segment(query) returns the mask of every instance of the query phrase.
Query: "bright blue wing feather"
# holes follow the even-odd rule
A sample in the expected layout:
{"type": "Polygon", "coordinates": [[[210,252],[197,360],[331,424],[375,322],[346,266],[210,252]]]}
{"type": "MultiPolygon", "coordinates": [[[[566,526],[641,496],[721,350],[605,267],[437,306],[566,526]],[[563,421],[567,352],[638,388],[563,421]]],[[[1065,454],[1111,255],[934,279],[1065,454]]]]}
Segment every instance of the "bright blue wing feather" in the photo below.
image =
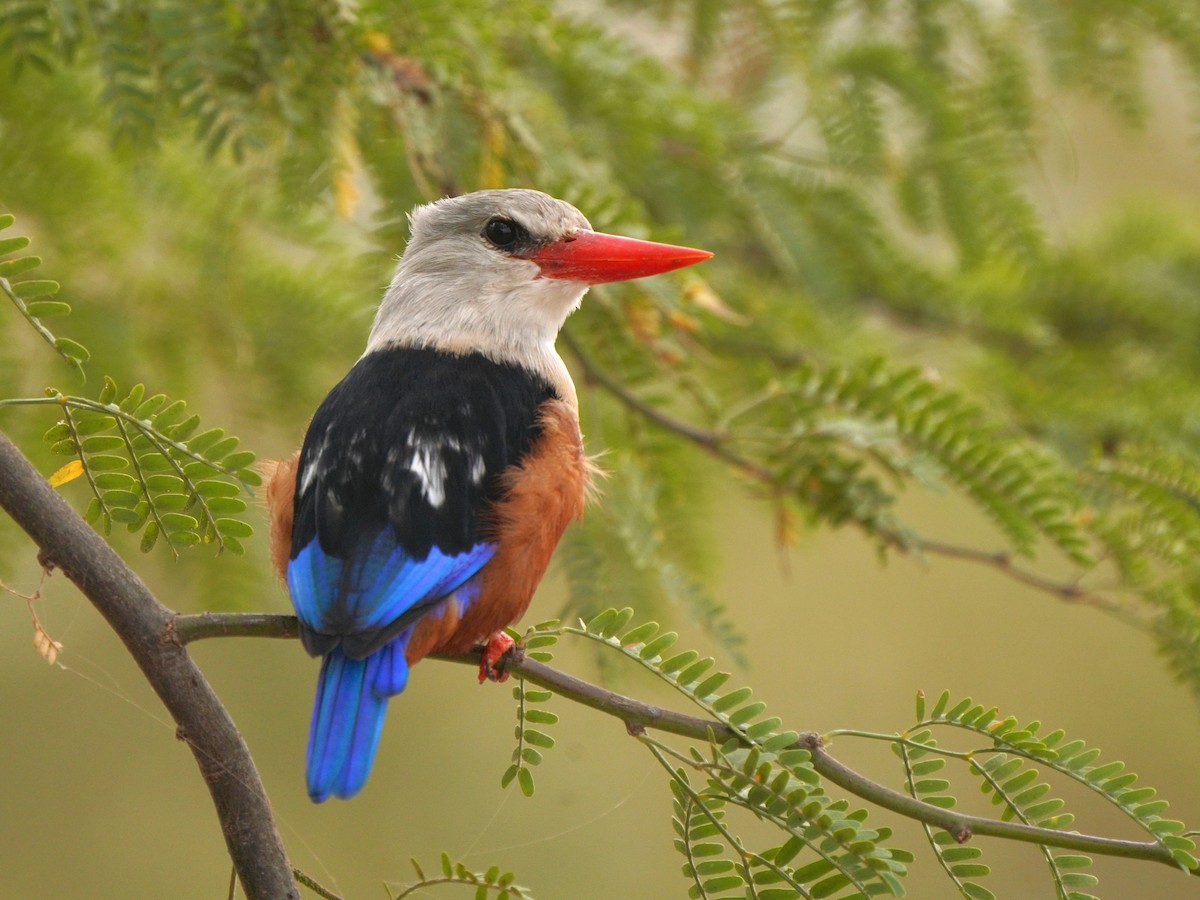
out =
{"type": "Polygon", "coordinates": [[[331,583],[335,585],[340,579],[342,561],[327,557],[314,542],[288,564],[287,581],[293,605],[300,620],[314,628],[322,619],[322,598],[327,596],[331,583]]]}
{"type": "Polygon", "coordinates": [[[350,578],[344,578],[346,562],[326,555],[316,540],[307,545],[289,564],[287,575],[288,586],[298,615],[305,624],[319,632],[327,630],[335,608],[348,614],[353,623],[352,630],[368,631],[384,627],[401,616],[413,606],[423,601],[448,595],[480,570],[496,551],[495,543],[479,543],[463,553],[448,556],[434,546],[424,560],[414,560],[396,545],[388,531],[379,535],[361,559],[351,564],[350,578]]]}
{"type": "Polygon", "coordinates": [[[398,547],[392,555],[405,559],[400,565],[388,564],[388,570],[395,573],[388,582],[378,578],[374,586],[361,594],[358,607],[360,620],[365,628],[378,628],[397,618],[413,604],[409,597],[422,599],[447,595],[472,576],[495,554],[495,544],[481,543],[464,553],[449,557],[434,547],[427,558],[419,563],[409,560],[398,547]]]}

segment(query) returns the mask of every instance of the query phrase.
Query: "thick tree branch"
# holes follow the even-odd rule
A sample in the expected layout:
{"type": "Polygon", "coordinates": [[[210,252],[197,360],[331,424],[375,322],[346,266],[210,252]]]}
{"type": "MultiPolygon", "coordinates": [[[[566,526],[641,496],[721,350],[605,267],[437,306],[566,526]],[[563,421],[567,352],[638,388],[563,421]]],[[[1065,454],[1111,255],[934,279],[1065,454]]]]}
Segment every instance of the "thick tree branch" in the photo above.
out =
{"type": "MultiPolygon", "coordinates": [[[[797,745],[811,752],[813,768],[823,777],[861,799],[904,816],[950,832],[960,843],[978,834],[1101,855],[1160,862],[1178,869],[1168,849],[1157,843],[1113,839],[979,817],[939,808],[887,787],[845,766],[829,753],[818,734],[810,732],[802,735],[797,745]]],[[[740,739],[740,735],[721,722],[654,706],[606,689],[517,654],[505,664],[506,670],[557,694],[622,720],[629,730],[653,729],[701,741],[740,739]]],[[[293,616],[227,613],[176,617],[174,629],[182,642],[220,636],[287,637],[295,635],[296,621],[293,616]]],[[[478,667],[479,652],[434,658],[478,667]]]]}
{"type": "Polygon", "coordinates": [[[164,607],[99,534],[89,527],[30,464],[11,441],[0,431],[0,505],[37,544],[43,564],[60,568],[93,604],[119,636],[178,725],[177,736],[188,744],[209,788],[233,863],[249,898],[296,898],[300,896],[262,785],[246,745],[219,700],[181,642],[172,638],[173,612],[164,607]]]}

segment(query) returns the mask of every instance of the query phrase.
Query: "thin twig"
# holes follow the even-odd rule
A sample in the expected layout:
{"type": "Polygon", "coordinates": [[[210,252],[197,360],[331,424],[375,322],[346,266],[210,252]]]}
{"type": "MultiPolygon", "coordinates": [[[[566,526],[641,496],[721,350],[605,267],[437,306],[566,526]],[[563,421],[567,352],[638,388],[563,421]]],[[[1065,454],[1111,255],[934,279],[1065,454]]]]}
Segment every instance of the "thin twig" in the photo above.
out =
{"type": "MultiPolygon", "coordinates": [[[[705,429],[677,418],[640,398],[619,381],[602,371],[570,335],[564,331],[559,339],[575,359],[586,382],[598,386],[645,419],[679,436],[777,492],[788,488],[782,477],[768,467],[731,449],[729,437],[721,432],[705,429]]],[[[1022,568],[1014,563],[1010,554],[1004,551],[991,552],[918,537],[915,541],[896,532],[882,531],[881,535],[898,550],[907,554],[917,552],[989,565],[1015,580],[1073,603],[1092,606],[1122,616],[1141,628],[1146,625],[1117,600],[1083,589],[1076,580],[1061,582],[1022,568]]]]}
{"type": "Polygon", "coordinates": [[[312,891],[324,900],[342,900],[341,896],[334,893],[298,868],[293,868],[292,872],[297,881],[302,885],[312,891]]]}
{"type": "Polygon", "coordinates": [[[921,538],[918,547],[921,552],[983,564],[996,569],[1015,580],[1041,591],[1055,595],[1068,602],[1096,607],[1108,612],[1128,617],[1133,624],[1145,625],[1131,615],[1129,610],[1117,600],[1084,589],[1077,581],[1060,582],[1022,568],[1014,563],[1011,554],[1006,551],[985,551],[921,538]]]}
{"type": "Polygon", "coordinates": [[[626,406],[650,421],[684,438],[715,456],[744,471],[759,480],[772,484],[778,484],[778,477],[769,469],[729,449],[727,437],[685,422],[644,401],[618,381],[610,377],[596,366],[579,345],[568,333],[563,332],[559,339],[567,348],[578,363],[586,382],[600,386],[626,406]]]}
{"type": "MultiPolygon", "coordinates": [[[[824,747],[819,734],[805,732],[796,745],[810,752],[814,769],[826,779],[859,798],[907,817],[950,832],[960,843],[982,835],[1109,856],[1154,861],[1178,868],[1169,849],[1157,843],[1113,839],[973,816],[939,808],[879,784],[836,760],[824,747]]],[[[609,690],[527,658],[518,652],[505,664],[505,670],[567,698],[620,719],[633,734],[640,728],[650,728],[701,741],[743,740],[742,736],[721,722],[654,706],[609,690]]],[[[181,642],[221,636],[264,637],[291,637],[297,625],[294,616],[232,613],[210,613],[174,618],[174,633],[181,642]]],[[[432,658],[478,667],[480,650],[458,655],[437,655],[432,658]]]]}

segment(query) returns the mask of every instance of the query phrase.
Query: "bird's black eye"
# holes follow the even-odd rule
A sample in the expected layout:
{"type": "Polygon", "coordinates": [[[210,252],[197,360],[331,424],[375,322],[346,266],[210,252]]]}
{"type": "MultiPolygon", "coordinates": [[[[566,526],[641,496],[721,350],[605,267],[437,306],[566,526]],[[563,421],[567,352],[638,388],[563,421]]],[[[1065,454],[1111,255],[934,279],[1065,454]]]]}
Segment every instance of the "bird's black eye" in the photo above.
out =
{"type": "Polygon", "coordinates": [[[520,237],[522,230],[516,223],[507,218],[497,217],[488,221],[484,228],[484,235],[488,241],[498,248],[508,248],[516,244],[520,237]]]}

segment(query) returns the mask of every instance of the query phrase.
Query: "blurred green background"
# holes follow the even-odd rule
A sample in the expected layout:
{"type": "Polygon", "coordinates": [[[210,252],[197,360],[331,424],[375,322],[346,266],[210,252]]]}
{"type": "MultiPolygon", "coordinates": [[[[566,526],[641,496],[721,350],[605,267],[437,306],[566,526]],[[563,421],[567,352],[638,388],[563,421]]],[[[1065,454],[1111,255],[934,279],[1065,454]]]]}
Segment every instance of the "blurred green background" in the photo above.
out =
{"type": "MultiPolygon", "coordinates": [[[[13,312],[0,317],[0,397],[37,396],[47,385],[94,396],[102,375],[168,392],[269,459],[296,448],[310,412],[356,357],[405,235],[404,211],[439,194],[502,184],[537,186],[572,200],[599,226],[717,250],[703,271],[591,294],[567,331],[589,360],[641,397],[703,426],[800,365],[832,367],[879,355],[964,391],[999,424],[996,437],[1048,454],[1047,480],[1064,480],[1099,566],[1068,560],[1048,530],[1035,528],[1024,567],[1120,600],[1138,625],[1022,585],[993,568],[936,556],[915,560],[893,530],[988,551],[1023,549],[1011,525],[955,478],[954,462],[864,430],[824,443],[775,410],[734,429],[739,451],[792,474],[763,486],[649,425],[599,386],[580,383],[587,444],[613,473],[586,525],[569,539],[536,600],[529,621],[628,603],[727,665],[792,729],[897,731],[911,724],[914,691],[952,692],[1082,738],[1157,787],[1178,819],[1200,822],[1195,617],[1200,515],[1163,522],[1130,511],[1095,474],[1131,447],[1171,455],[1180,487],[1195,485],[1200,419],[1200,238],[1195,133],[1200,24],[1189,3],[1127,3],[1082,12],[1069,3],[509,4],[170,3],[81,6],[9,0],[0,9],[0,211],[12,212],[75,312],[53,325],[93,352],[84,386],[13,312]],[[863,470],[803,466],[787,454],[808,446],[868,462],[863,470]]],[[[498,785],[510,755],[510,694],[449,663],[425,662],[391,713],[371,784],[352,803],[309,804],[301,777],[316,665],[294,642],[235,639],[195,644],[193,652],[250,744],[294,864],[348,898],[378,896],[445,851],[479,870],[497,862],[542,897],[683,897],[663,774],[618,722],[556,699],[560,721],[531,800],[498,785]]],[[[106,626],[61,576],[51,577],[35,609],[64,652],[52,669],[34,653],[25,603],[8,595],[0,603],[0,774],[0,894],[15,897],[224,897],[230,868],[208,795],[165,713],[106,626]]],[[[115,532],[114,543],[166,605],[179,609],[289,610],[257,532],[243,555],[137,553],[137,538],[115,532]]],[[[1100,897],[1177,897],[1200,891],[1166,866],[1096,858],[1100,897]]],[[[1037,849],[981,838],[998,897],[1054,897],[1037,849]]],[[[556,665],[653,702],[679,703],[647,678],[564,641],[556,665]]],[[[906,885],[915,898],[954,897],[916,826],[874,811],[918,857],[906,885]]],[[[61,464],[39,439],[54,420],[46,411],[0,409],[0,423],[47,475],[61,464]]],[[[1055,781],[1082,832],[1137,839],[1140,833],[1108,805],[1055,781]]],[[[33,547],[7,522],[0,524],[0,581],[21,593],[38,586],[33,547]]],[[[884,746],[840,737],[833,754],[895,788],[901,772],[884,746]]],[[[993,809],[960,787],[962,809],[992,815],[993,809]]],[[[87,487],[75,481],[63,491],[82,510],[87,487]]]]}

